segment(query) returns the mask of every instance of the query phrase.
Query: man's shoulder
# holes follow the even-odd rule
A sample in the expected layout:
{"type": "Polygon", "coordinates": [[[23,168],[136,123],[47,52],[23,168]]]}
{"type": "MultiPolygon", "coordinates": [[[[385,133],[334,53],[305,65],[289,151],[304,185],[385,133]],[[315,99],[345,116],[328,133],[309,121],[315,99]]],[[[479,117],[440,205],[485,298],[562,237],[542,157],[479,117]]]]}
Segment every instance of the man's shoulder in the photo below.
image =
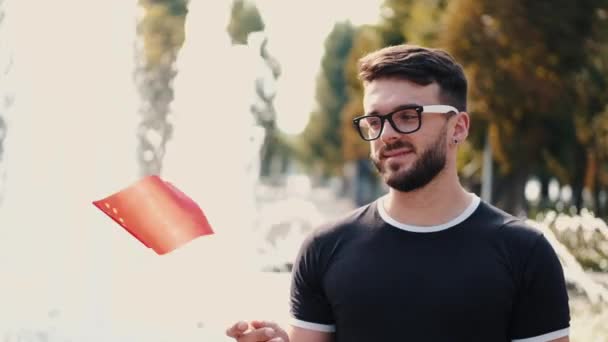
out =
{"type": "Polygon", "coordinates": [[[308,236],[308,240],[323,241],[329,241],[337,239],[349,234],[357,232],[364,226],[368,226],[374,224],[378,219],[376,211],[376,203],[375,201],[353,209],[340,215],[326,221],[313,229],[308,236]]]}
{"type": "Polygon", "coordinates": [[[361,232],[374,219],[375,203],[373,202],[357,208],[332,219],[328,220],[316,227],[305,236],[300,247],[299,256],[307,255],[316,257],[312,259],[325,263],[340,249],[339,246],[344,246],[346,242],[351,240],[361,232]]]}
{"type": "Polygon", "coordinates": [[[486,202],[482,201],[479,208],[479,212],[477,218],[479,225],[486,229],[488,229],[504,242],[515,247],[532,247],[543,234],[541,230],[527,223],[527,218],[518,217],[509,213],[486,202]]]}

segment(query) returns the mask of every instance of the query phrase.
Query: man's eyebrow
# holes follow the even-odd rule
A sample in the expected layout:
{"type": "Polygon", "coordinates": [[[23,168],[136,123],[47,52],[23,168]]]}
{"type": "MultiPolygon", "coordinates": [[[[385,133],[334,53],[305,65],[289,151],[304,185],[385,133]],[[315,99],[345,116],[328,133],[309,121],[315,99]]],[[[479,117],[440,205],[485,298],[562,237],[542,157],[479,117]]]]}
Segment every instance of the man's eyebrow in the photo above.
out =
{"type": "Polygon", "coordinates": [[[375,110],[371,112],[364,114],[367,115],[376,115],[380,116],[389,114],[402,109],[409,108],[407,107],[419,106],[419,104],[415,103],[405,103],[407,104],[402,104],[395,107],[389,112],[385,114],[381,114],[377,111],[375,110]]]}

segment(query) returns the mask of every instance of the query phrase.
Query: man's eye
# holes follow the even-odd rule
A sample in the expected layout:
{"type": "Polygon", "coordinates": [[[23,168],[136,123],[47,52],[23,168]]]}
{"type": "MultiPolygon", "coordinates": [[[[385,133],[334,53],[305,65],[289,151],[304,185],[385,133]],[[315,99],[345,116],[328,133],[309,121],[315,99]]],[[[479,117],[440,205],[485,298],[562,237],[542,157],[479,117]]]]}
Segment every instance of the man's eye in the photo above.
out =
{"type": "Polygon", "coordinates": [[[380,122],[381,120],[377,118],[369,118],[367,119],[366,120],[366,124],[370,127],[375,128],[380,126],[380,122]]]}
{"type": "Polygon", "coordinates": [[[401,112],[395,113],[394,118],[395,120],[406,121],[417,120],[417,118],[418,116],[410,111],[405,111],[401,112]]]}

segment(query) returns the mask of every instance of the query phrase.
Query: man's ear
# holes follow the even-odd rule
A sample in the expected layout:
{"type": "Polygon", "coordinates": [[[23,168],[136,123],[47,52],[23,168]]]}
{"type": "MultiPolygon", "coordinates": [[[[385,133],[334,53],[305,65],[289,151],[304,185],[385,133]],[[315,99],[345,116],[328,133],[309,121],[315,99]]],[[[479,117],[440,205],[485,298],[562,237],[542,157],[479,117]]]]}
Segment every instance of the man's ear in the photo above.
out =
{"type": "Polygon", "coordinates": [[[457,144],[465,140],[468,136],[470,124],[470,118],[468,112],[461,112],[456,115],[455,119],[455,123],[453,133],[451,140],[456,144],[457,144]]]}

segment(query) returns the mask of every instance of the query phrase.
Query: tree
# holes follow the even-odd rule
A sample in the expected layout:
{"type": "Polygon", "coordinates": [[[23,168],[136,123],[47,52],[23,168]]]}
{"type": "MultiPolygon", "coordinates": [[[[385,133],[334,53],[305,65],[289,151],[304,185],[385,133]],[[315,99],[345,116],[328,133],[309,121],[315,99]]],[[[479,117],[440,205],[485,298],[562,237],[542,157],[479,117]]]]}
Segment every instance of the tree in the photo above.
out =
{"type": "Polygon", "coordinates": [[[447,0],[427,0],[423,1],[405,0],[384,0],[382,7],[382,19],[377,28],[383,39],[383,45],[387,46],[404,43],[405,42],[422,45],[431,45],[435,43],[440,32],[441,26],[437,24],[440,22],[447,5],[447,0]]]}
{"type": "Polygon", "coordinates": [[[285,159],[287,143],[283,139],[276,126],[276,110],[274,104],[274,100],[277,92],[276,81],[280,77],[281,70],[279,62],[270,52],[268,46],[268,38],[263,34],[250,35],[250,46],[256,50],[262,62],[262,71],[255,81],[255,91],[256,97],[250,108],[256,120],[257,124],[264,128],[264,139],[260,153],[260,176],[267,177],[272,175],[274,162],[278,158],[285,159]]]}
{"type": "Polygon", "coordinates": [[[573,85],[575,89],[577,110],[574,121],[577,139],[582,146],[586,160],[584,165],[585,169],[581,169],[576,173],[581,177],[583,193],[579,194],[579,201],[596,211],[599,216],[608,215],[606,208],[601,206],[600,194],[602,190],[608,189],[608,152],[608,95],[606,91],[608,84],[608,8],[598,8],[592,24],[592,34],[585,44],[585,64],[574,77],[573,85]],[[585,201],[583,194],[588,195],[585,201]]]}
{"type": "Polygon", "coordinates": [[[568,82],[584,63],[584,43],[591,33],[591,19],[595,10],[595,0],[590,0],[573,3],[569,1],[489,1],[460,0],[449,3],[440,42],[464,65],[470,81],[470,101],[473,116],[487,123],[494,155],[499,167],[501,181],[495,192],[498,197],[498,205],[511,212],[518,212],[524,208],[524,186],[530,174],[559,165],[567,165],[567,159],[582,163],[576,150],[576,136],[571,119],[576,110],[574,106],[575,96],[568,82]],[[552,13],[548,17],[542,13],[552,13]]]}
{"type": "Polygon", "coordinates": [[[383,39],[375,26],[363,26],[358,28],[352,48],[348,56],[346,67],[346,82],[348,97],[348,101],[345,105],[341,114],[342,118],[343,152],[345,161],[352,161],[362,159],[367,159],[369,156],[369,143],[362,140],[352,125],[352,120],[358,116],[363,115],[363,87],[358,77],[358,62],[363,56],[384,46],[383,39]]]}
{"type": "Polygon", "coordinates": [[[315,110],[311,113],[309,122],[297,142],[300,157],[306,165],[314,169],[320,168],[324,177],[342,175],[344,163],[341,113],[348,101],[348,96],[346,83],[345,66],[353,44],[355,29],[350,22],[341,22],[336,24],[326,39],[324,45],[325,51],[321,61],[321,69],[317,79],[316,91],[315,96],[317,105],[315,110]]]}
{"type": "Polygon", "coordinates": [[[184,26],[187,13],[187,0],[139,0],[139,4],[143,10],[143,15],[138,24],[137,31],[141,41],[137,47],[138,65],[135,74],[135,80],[143,101],[139,111],[142,118],[137,133],[139,142],[137,154],[141,175],[160,174],[166,143],[171,137],[173,128],[167,120],[170,105],[174,97],[172,83],[176,75],[175,62],[185,39],[184,26]]]}
{"type": "Polygon", "coordinates": [[[415,1],[411,0],[384,0],[381,6],[381,21],[375,28],[383,41],[382,46],[387,46],[400,44],[406,41],[407,34],[406,25],[407,22],[410,17],[410,8],[415,1]]]}
{"type": "Polygon", "coordinates": [[[280,62],[272,55],[268,38],[264,32],[265,25],[258,9],[250,0],[233,0],[231,14],[227,30],[234,44],[246,45],[255,50],[255,54],[261,59],[261,72],[257,77],[253,85],[255,93],[255,99],[251,106],[251,111],[258,125],[264,128],[264,139],[260,153],[260,176],[264,177],[272,175],[274,162],[280,158],[283,164],[286,164],[285,158],[289,153],[289,144],[276,128],[276,112],[274,104],[276,93],[276,80],[280,77],[281,71],[280,62]]]}
{"type": "Polygon", "coordinates": [[[358,62],[363,56],[384,46],[383,36],[374,25],[367,25],[358,27],[352,47],[347,59],[345,70],[348,99],[340,115],[342,119],[341,127],[343,143],[342,148],[349,186],[355,199],[356,205],[362,205],[375,198],[379,190],[378,176],[374,171],[369,160],[369,143],[361,139],[359,135],[353,126],[352,121],[355,117],[363,115],[363,87],[358,77],[358,62]]]}
{"type": "Polygon", "coordinates": [[[265,26],[261,16],[255,4],[248,0],[233,0],[230,19],[227,29],[233,44],[247,44],[249,35],[254,32],[264,31],[265,26]]]}

